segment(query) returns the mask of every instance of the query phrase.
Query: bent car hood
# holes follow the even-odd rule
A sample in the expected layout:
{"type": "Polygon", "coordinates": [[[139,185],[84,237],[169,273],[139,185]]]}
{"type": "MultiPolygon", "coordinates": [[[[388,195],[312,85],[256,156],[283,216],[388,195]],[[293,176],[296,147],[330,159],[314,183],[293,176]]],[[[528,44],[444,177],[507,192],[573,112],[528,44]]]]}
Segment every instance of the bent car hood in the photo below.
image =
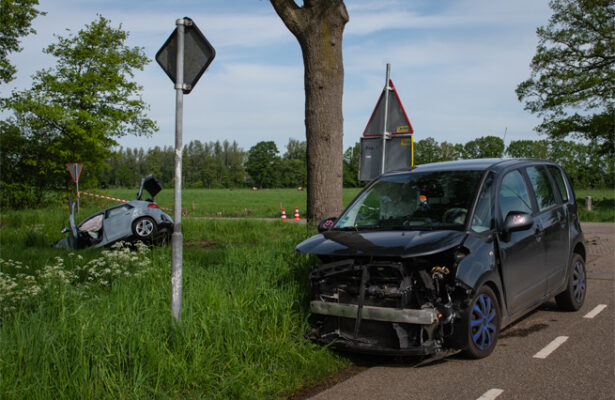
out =
{"type": "Polygon", "coordinates": [[[300,243],[296,248],[299,252],[307,254],[338,256],[371,256],[408,257],[423,256],[447,250],[461,244],[466,236],[466,232],[450,230],[426,231],[409,230],[404,231],[328,231],[314,236],[300,243]]]}

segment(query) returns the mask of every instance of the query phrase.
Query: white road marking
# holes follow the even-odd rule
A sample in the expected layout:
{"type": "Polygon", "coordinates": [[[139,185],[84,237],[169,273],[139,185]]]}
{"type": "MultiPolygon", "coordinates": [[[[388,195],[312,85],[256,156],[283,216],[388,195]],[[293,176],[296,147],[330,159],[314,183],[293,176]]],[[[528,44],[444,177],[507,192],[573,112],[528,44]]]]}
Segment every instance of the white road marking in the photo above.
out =
{"type": "Polygon", "coordinates": [[[479,397],[477,400],[492,400],[494,399],[504,392],[504,390],[495,388],[489,390],[479,397]]]}
{"type": "Polygon", "coordinates": [[[583,318],[591,319],[593,318],[606,308],[608,306],[605,304],[599,304],[592,310],[586,314],[583,318]]]}
{"type": "Polygon", "coordinates": [[[534,358],[545,359],[562,344],[569,338],[566,336],[560,336],[554,339],[554,340],[541,350],[532,357],[534,358]]]}

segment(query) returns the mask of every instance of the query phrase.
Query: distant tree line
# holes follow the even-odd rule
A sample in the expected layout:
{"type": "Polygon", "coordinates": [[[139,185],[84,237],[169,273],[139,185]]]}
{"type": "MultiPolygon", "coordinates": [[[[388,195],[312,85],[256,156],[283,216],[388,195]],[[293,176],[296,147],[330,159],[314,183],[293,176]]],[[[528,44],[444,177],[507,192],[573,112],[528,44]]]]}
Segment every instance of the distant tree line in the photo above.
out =
{"type": "MultiPolygon", "coordinates": [[[[246,187],[269,188],[288,188],[305,187],[307,183],[306,154],[306,142],[290,138],[285,151],[282,155],[273,141],[261,141],[245,152],[235,141],[209,142],[192,141],[183,148],[183,188],[235,188],[246,187]]],[[[414,165],[443,161],[465,159],[510,157],[517,158],[540,158],[554,161],[563,166],[577,188],[589,188],[615,187],[615,177],[613,159],[600,153],[600,144],[593,142],[583,143],[561,140],[523,140],[513,141],[506,147],[502,139],[494,136],[485,136],[463,144],[437,141],[430,137],[414,142],[414,165]]],[[[102,162],[102,167],[92,168],[87,160],[79,183],[82,190],[94,187],[137,187],[142,177],[148,174],[154,174],[166,188],[173,187],[174,171],[174,148],[170,146],[156,147],[145,150],[141,148],[119,148],[102,162]]],[[[19,154],[19,148],[12,148],[9,141],[1,140],[2,148],[0,164],[1,205],[16,208],[28,207],[43,203],[46,191],[37,186],[41,175],[28,172],[37,165],[19,154]]],[[[345,150],[343,157],[343,179],[345,187],[361,187],[367,183],[358,180],[361,146],[357,143],[345,150]]],[[[59,191],[67,190],[65,177],[69,174],[65,171],[61,174],[48,174],[44,189],[59,191]]]]}
{"type": "MultiPolygon", "coordinates": [[[[183,149],[183,182],[185,188],[229,188],[242,187],[275,188],[305,187],[307,182],[306,163],[306,142],[291,138],[286,146],[286,152],[281,155],[274,141],[262,141],[251,147],[247,152],[238,147],[236,142],[214,142],[204,143],[193,141],[183,149]]],[[[485,158],[537,158],[551,160],[561,165],[567,172],[577,187],[615,187],[613,159],[600,153],[600,147],[596,142],[583,143],[561,140],[523,140],[513,141],[506,147],[502,139],[494,136],[484,136],[463,144],[437,141],[430,137],[416,141],[414,145],[414,159],[415,165],[444,161],[485,158]]],[[[173,150],[170,146],[162,149],[158,147],[145,151],[141,149],[120,149],[107,163],[107,169],[97,180],[106,186],[134,186],[146,173],[154,173],[164,185],[170,187],[173,183],[173,150]]],[[[345,150],[343,157],[343,178],[345,187],[361,187],[367,183],[358,180],[361,144],[357,143],[345,150]]]]}
{"type": "MultiPolygon", "coordinates": [[[[234,142],[226,141],[207,142],[193,141],[184,147],[183,152],[182,174],[183,184],[186,188],[226,188],[243,186],[245,178],[244,162],[246,153],[234,142]]],[[[142,177],[148,174],[154,174],[165,187],[172,187],[174,178],[174,147],[170,146],[161,147],[157,146],[146,151],[142,149],[121,148],[112,154],[109,158],[103,171],[94,179],[101,187],[133,187],[139,184],[142,177]]]]}
{"type": "MultiPolygon", "coordinates": [[[[261,141],[246,152],[235,142],[224,141],[208,142],[192,141],[183,149],[182,177],[184,188],[220,188],[255,187],[259,188],[304,187],[306,182],[306,142],[290,139],[285,153],[281,156],[274,141],[261,141]]],[[[172,187],[174,176],[174,148],[170,146],[156,147],[147,150],[126,148],[120,148],[108,158],[105,168],[89,179],[101,187],[133,187],[138,185],[142,176],[153,173],[165,187],[172,187]]]]}
{"type": "Polygon", "coordinates": [[[583,143],[558,139],[552,140],[521,140],[513,141],[506,147],[502,139],[494,136],[485,136],[463,144],[455,144],[444,141],[439,144],[434,138],[428,138],[416,141],[414,145],[414,160],[416,165],[433,162],[467,159],[508,157],[515,158],[538,158],[554,161],[563,167],[577,188],[592,188],[615,187],[615,170],[613,157],[603,154],[601,143],[594,141],[583,143]]]}

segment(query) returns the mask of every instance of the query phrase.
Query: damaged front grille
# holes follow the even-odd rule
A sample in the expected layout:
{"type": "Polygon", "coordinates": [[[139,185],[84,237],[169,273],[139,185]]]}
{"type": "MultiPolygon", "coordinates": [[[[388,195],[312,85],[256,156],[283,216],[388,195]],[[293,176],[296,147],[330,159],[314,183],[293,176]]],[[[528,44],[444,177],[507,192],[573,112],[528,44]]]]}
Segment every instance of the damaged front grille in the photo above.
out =
{"type": "Polygon", "coordinates": [[[344,259],[325,264],[312,270],[310,276],[314,297],[311,306],[312,339],[321,343],[334,342],[335,346],[358,350],[384,352],[388,350],[410,354],[432,354],[442,347],[443,329],[439,321],[452,319],[450,303],[446,282],[450,279],[449,268],[433,264],[432,260],[417,259],[405,261],[385,260],[368,260],[344,259]]]}

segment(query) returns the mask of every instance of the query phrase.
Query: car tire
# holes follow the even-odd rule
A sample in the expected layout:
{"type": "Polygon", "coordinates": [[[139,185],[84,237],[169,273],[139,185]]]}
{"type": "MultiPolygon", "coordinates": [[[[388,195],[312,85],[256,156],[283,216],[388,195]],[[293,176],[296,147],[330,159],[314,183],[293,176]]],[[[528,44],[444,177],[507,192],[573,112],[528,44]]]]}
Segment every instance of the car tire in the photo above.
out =
{"type": "Polygon", "coordinates": [[[500,321],[500,308],[496,297],[493,291],[490,287],[485,285],[480,288],[473,298],[463,317],[464,321],[463,331],[464,341],[462,342],[464,355],[470,358],[477,359],[486,357],[492,353],[497,343],[500,321]]]}
{"type": "Polygon", "coordinates": [[[587,285],[585,263],[582,256],[578,253],[574,253],[569,268],[566,290],[555,297],[558,307],[567,311],[578,311],[582,306],[586,296],[587,285]]]}
{"type": "Polygon", "coordinates": [[[138,240],[149,241],[153,239],[156,233],[157,228],[155,222],[152,218],[148,217],[141,217],[134,221],[132,226],[132,230],[134,235],[138,240]]]}

